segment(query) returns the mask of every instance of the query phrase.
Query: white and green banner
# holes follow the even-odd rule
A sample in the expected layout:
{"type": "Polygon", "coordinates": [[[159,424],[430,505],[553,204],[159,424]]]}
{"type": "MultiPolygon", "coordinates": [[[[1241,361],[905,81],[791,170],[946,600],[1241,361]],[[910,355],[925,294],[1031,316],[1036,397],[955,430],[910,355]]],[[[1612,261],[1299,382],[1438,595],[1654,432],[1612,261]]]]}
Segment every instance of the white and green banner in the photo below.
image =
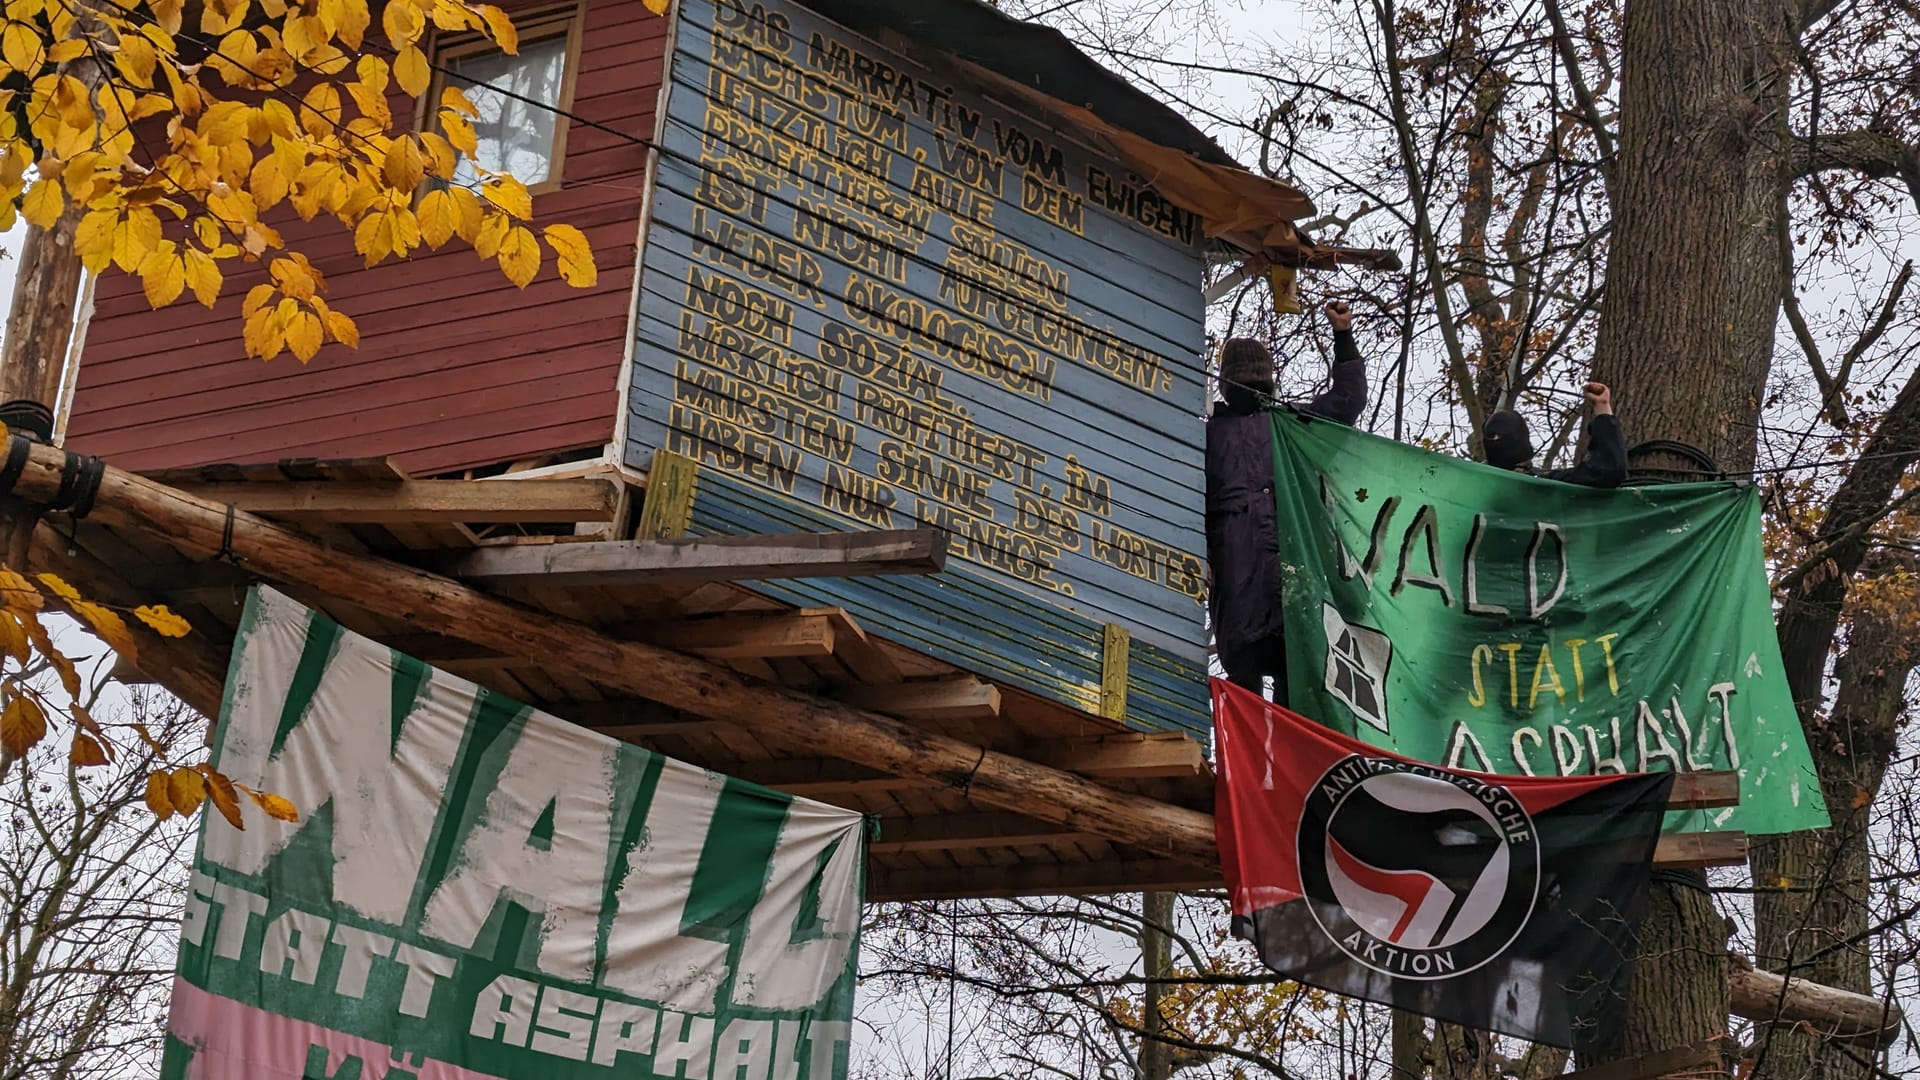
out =
{"type": "Polygon", "coordinates": [[[236,781],[289,798],[302,815],[296,824],[249,814],[244,832],[206,814],[186,910],[163,1076],[169,1080],[440,1080],[688,1077],[704,1080],[818,1080],[846,1075],[864,857],[862,816],[702,770],[565,723],[366,639],[264,587],[251,594],[234,651],[216,752],[218,767],[236,781]]]}

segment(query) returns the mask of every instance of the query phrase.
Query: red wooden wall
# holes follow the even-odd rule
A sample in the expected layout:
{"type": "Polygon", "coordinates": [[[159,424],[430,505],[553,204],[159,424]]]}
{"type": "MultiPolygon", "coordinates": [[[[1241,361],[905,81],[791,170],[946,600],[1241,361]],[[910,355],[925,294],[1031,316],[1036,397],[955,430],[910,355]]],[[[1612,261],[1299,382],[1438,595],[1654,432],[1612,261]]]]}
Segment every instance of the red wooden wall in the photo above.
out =
{"type": "MultiPolygon", "coordinates": [[[[356,318],[362,335],[358,350],[330,342],[305,366],[286,352],[265,364],[244,356],[240,302],[264,272],[231,263],[222,301],[211,312],[186,295],[166,309],[150,310],[136,278],[111,269],[98,282],[68,432],[68,446],[134,470],[302,457],[335,458],[390,456],[408,473],[420,475],[605,444],[623,407],[615,390],[625,349],[647,157],[642,145],[576,122],[568,128],[562,190],[535,196],[536,226],[560,220],[582,228],[593,245],[599,272],[596,287],[580,291],[561,282],[549,251],[536,280],[522,291],[456,239],[436,253],[422,248],[410,259],[364,268],[348,231],[331,218],[304,224],[288,211],[275,221],[290,248],[304,252],[327,277],[329,302],[356,318]]],[[[643,139],[653,138],[668,24],[636,0],[588,0],[573,113],[643,139]]],[[[396,123],[415,115],[412,98],[394,98],[396,123]]]]}

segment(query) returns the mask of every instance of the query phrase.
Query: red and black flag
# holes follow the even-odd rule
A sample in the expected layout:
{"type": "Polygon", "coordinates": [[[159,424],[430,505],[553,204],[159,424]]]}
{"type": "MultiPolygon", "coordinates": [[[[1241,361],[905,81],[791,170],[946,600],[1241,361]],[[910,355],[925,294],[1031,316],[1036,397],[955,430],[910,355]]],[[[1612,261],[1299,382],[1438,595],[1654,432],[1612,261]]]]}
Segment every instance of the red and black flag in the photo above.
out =
{"type": "Polygon", "coordinates": [[[1237,935],[1253,942],[1267,967],[1299,982],[1473,1028],[1576,1049],[1605,1045],[1612,1036],[1627,956],[1645,905],[1650,866],[1673,783],[1673,773],[1568,777],[1503,777],[1450,770],[1397,757],[1340,735],[1222,680],[1212,682],[1218,777],[1215,824],[1237,935]]]}

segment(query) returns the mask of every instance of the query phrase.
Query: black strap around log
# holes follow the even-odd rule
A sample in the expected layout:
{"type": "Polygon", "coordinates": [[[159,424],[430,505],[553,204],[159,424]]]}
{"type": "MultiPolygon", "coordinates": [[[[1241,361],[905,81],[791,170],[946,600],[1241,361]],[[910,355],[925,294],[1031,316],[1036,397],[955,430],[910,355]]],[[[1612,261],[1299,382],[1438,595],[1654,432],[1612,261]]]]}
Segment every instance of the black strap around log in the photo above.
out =
{"type": "Polygon", "coordinates": [[[0,495],[10,495],[23,472],[30,456],[32,443],[21,435],[9,435],[7,456],[4,466],[0,466],[0,495]]]}

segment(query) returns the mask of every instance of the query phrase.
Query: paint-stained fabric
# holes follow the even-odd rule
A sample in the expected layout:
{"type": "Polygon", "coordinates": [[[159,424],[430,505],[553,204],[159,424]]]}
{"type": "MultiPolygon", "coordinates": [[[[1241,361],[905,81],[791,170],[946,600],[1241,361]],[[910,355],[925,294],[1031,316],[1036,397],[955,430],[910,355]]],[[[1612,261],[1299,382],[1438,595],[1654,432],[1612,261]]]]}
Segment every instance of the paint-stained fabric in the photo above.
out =
{"type": "Polygon", "coordinates": [[[1772,834],[1824,826],[1828,818],[1780,657],[1761,549],[1759,492],[1750,484],[1692,483],[1602,490],[1508,471],[1281,412],[1269,417],[1286,631],[1289,707],[1334,729],[1418,760],[1512,776],[1722,770],[1740,773],[1740,806],[1674,813],[1667,827],[1772,834]]]}
{"type": "Polygon", "coordinates": [[[751,1076],[810,1080],[845,1076],[864,860],[862,816],[711,773],[565,723],[365,639],[269,589],[250,595],[230,674],[215,763],[238,783],[287,797],[302,814],[298,823],[275,822],[249,805],[244,832],[206,814],[187,903],[163,1075],[166,1080],[281,1080],[364,1075],[442,1079],[751,1076]]]}

